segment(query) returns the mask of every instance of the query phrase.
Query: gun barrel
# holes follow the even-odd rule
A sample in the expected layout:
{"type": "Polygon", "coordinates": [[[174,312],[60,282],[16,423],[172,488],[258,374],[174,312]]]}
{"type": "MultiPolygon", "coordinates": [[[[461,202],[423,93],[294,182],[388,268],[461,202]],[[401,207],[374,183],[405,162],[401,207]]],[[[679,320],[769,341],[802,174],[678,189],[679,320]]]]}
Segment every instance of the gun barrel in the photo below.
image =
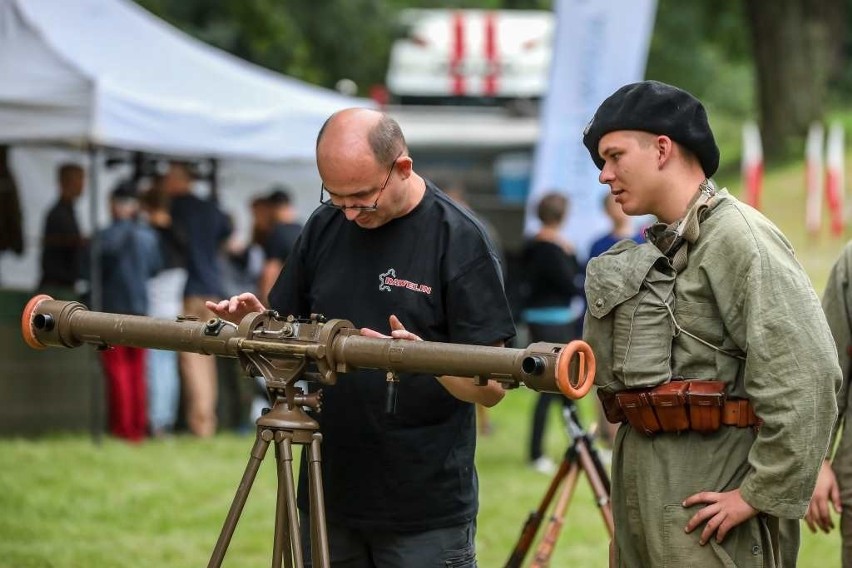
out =
{"type": "Polygon", "coordinates": [[[364,368],[478,378],[481,382],[491,378],[511,387],[523,384],[536,391],[561,392],[572,398],[584,396],[591,386],[594,372],[594,357],[588,345],[575,341],[566,346],[552,343],[534,343],[524,349],[364,337],[348,321],[340,320],[302,322],[293,318],[281,318],[272,312],[247,315],[239,326],[217,318],[204,322],[182,318],[176,321],[90,311],[78,302],[59,301],[43,295],[31,298],[22,315],[22,334],[27,344],[40,350],[49,346],[72,348],[87,343],[103,347],[117,345],[190,352],[226,357],[240,357],[244,351],[280,359],[314,359],[320,369],[320,381],[334,385],[338,373],[364,368]],[[568,379],[575,354],[579,354],[577,381],[568,379]],[[587,364],[591,371],[583,372],[587,364]]]}

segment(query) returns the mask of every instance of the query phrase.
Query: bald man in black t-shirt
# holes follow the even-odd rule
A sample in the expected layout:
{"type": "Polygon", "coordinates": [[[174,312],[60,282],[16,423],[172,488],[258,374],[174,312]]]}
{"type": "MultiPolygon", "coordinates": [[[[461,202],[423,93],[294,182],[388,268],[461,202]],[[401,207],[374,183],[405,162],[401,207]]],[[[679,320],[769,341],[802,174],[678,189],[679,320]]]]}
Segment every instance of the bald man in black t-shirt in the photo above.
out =
{"type": "MultiPolygon", "coordinates": [[[[322,183],[321,205],[310,218],[270,295],[270,306],[284,314],[319,314],[351,320],[366,335],[381,336],[380,329],[397,338],[500,346],[514,335],[514,326],[504,291],[500,264],[481,224],[431,183],[415,173],[399,125],[384,114],[366,109],[349,109],[333,114],[320,132],[317,143],[317,161],[322,183]]],[[[475,519],[479,502],[474,457],[476,434],[473,402],[492,407],[504,397],[503,387],[493,381],[481,387],[468,378],[409,374],[400,375],[397,409],[393,415],[385,414],[386,378],[382,371],[359,371],[324,390],[323,412],[317,416],[323,436],[323,475],[332,566],[423,567],[437,564],[475,566],[475,519]]],[[[243,294],[208,306],[221,316],[236,320],[263,307],[252,294],[243,294]]],[[[304,515],[308,508],[306,478],[301,475],[299,505],[304,515]]]]}

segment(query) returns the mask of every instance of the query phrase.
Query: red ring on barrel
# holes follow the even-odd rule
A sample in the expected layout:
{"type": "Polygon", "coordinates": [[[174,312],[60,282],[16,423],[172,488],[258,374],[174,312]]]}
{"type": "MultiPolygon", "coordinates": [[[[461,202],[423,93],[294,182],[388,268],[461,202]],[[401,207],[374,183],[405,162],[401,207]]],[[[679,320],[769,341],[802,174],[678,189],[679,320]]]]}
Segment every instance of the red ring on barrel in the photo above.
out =
{"type": "Polygon", "coordinates": [[[557,361],[556,383],[561,392],[569,398],[576,400],[585,396],[593,385],[596,368],[595,356],[589,344],[581,340],[574,340],[567,344],[560,352],[557,361]],[[569,375],[569,363],[576,353],[579,357],[579,369],[577,386],[572,385],[569,375]]]}
{"type": "Polygon", "coordinates": [[[45,294],[39,294],[30,299],[23,310],[21,320],[21,330],[23,338],[26,344],[32,348],[37,349],[45,349],[47,346],[40,342],[36,336],[33,327],[33,319],[35,312],[40,304],[44,301],[54,299],[50,296],[45,294]]]}

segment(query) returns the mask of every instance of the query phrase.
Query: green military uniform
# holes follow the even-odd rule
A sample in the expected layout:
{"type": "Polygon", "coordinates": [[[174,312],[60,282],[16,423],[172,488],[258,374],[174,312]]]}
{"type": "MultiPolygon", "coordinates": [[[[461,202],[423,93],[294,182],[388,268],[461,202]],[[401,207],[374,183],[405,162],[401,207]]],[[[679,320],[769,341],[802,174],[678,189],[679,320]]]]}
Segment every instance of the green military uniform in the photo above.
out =
{"type": "MultiPolygon", "coordinates": [[[[631,567],[781,566],[781,547],[798,546],[798,542],[778,542],[778,518],[800,518],[805,514],[836,416],[835,387],[840,378],[834,347],[815,292],[785,237],[762,215],[741,203],[724,191],[719,192],[700,217],[699,232],[688,244],[687,264],[677,271],[674,283],[671,351],[659,353],[659,358],[670,361],[672,378],[724,381],[728,397],[749,399],[763,426],[759,428],[724,426],[709,435],[691,431],[648,436],[626,424],[619,429],[613,454],[612,483],[616,565],[631,567]],[[730,531],[720,545],[713,538],[704,546],[698,545],[702,526],[687,535],[683,528],[700,507],[683,508],[682,500],[701,491],[725,492],[740,488],[743,499],[762,513],[730,531]]],[[[611,352],[613,335],[595,337],[596,326],[587,326],[586,339],[596,351],[611,352]]],[[[590,264],[586,289],[590,308],[604,303],[590,264]]],[[[595,381],[605,389],[624,388],[605,364],[595,381]]],[[[629,269],[618,272],[629,278],[629,269]]]]}
{"type": "Polygon", "coordinates": [[[837,399],[839,417],[835,433],[842,427],[843,431],[832,461],[832,466],[840,488],[840,494],[842,507],[841,526],[843,544],[842,555],[844,568],[852,567],[852,432],[847,432],[852,407],[849,403],[850,388],[848,383],[850,376],[850,355],[849,350],[852,344],[852,241],[846,245],[832,270],[823,297],[823,308],[830,328],[834,337],[841,369],[843,373],[843,383],[837,399]]]}

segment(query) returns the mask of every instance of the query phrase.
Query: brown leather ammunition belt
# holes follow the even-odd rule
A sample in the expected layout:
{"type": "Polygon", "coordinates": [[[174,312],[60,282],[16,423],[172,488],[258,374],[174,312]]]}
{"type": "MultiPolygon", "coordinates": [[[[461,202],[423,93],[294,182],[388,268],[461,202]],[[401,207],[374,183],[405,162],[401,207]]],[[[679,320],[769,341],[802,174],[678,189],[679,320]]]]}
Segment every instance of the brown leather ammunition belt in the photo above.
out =
{"type": "Polygon", "coordinates": [[[725,393],[725,383],[721,381],[699,380],[689,381],[677,380],[653,388],[622,391],[614,394],[608,394],[598,391],[608,421],[612,423],[627,422],[634,428],[650,436],[660,432],[679,432],[689,430],[705,433],[716,432],[722,425],[759,428],[761,422],[748,399],[728,399],[725,393]]]}

